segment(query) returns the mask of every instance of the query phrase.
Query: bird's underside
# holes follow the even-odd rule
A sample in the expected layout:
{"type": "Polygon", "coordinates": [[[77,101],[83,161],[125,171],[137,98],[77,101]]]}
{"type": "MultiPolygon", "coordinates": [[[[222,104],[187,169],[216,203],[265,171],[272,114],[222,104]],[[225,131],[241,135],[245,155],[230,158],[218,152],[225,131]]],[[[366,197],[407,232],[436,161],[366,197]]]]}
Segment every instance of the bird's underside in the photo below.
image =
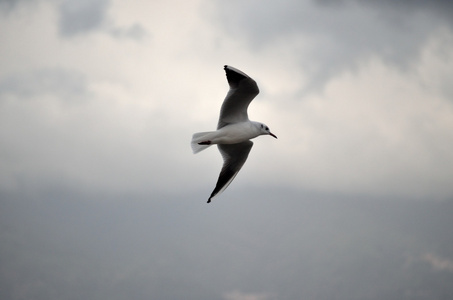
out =
{"type": "Polygon", "coordinates": [[[253,145],[253,142],[248,140],[241,143],[233,144],[219,144],[218,148],[223,157],[224,163],[218,178],[216,185],[207,202],[210,203],[212,198],[225,190],[233,180],[236,176],[244,164],[247,159],[251,149],[253,145]]]}

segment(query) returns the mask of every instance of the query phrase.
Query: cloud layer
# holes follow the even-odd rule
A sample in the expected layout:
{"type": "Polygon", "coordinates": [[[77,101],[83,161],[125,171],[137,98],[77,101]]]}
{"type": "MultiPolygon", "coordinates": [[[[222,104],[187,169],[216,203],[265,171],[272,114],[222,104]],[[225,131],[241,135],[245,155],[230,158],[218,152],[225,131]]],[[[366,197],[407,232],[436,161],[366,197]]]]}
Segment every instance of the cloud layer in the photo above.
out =
{"type": "Polygon", "coordinates": [[[0,299],[207,299],[230,300],[315,299],[452,299],[452,270],[451,211],[453,167],[453,87],[453,39],[452,6],[449,1],[337,1],[149,1],[0,1],[0,259],[0,299]],[[249,107],[249,118],[267,123],[280,139],[258,137],[246,164],[230,187],[210,205],[205,204],[223,162],[215,148],[193,156],[189,144],[192,133],[214,129],[228,87],[222,67],[231,64],[257,79],[261,93],[249,107]]]}
{"type": "Polygon", "coordinates": [[[439,2],[438,9],[404,3],[396,6],[389,3],[379,5],[360,1],[328,2],[291,2],[275,7],[275,3],[233,2],[207,5],[203,2],[174,2],[176,10],[161,2],[145,5],[125,6],[119,2],[99,1],[84,2],[65,1],[31,4],[23,2],[11,7],[2,23],[2,38],[9,47],[2,48],[2,73],[0,79],[3,110],[2,128],[9,159],[3,174],[2,186],[11,186],[12,182],[36,182],[32,170],[10,162],[31,159],[29,167],[45,161],[48,165],[39,180],[51,182],[58,178],[77,189],[79,183],[98,189],[131,189],[143,193],[177,184],[189,188],[212,184],[221,162],[216,152],[193,157],[185,146],[193,131],[209,130],[216,123],[217,113],[227,88],[221,66],[228,63],[243,69],[257,80],[262,92],[250,108],[250,117],[265,122],[282,137],[277,143],[263,139],[257,144],[239,182],[280,186],[346,194],[384,195],[417,198],[447,198],[453,194],[447,178],[452,177],[453,159],[448,150],[452,142],[451,60],[452,35],[450,22],[439,16],[446,13],[439,2]],[[177,170],[196,170],[201,180],[181,175],[177,170]],[[70,142],[62,143],[59,131],[64,132],[70,142]],[[75,163],[66,170],[68,154],[75,163]],[[78,150],[79,144],[98,154],[78,150]],[[33,147],[23,147],[26,140],[33,142],[33,147]],[[154,167],[163,170],[163,175],[153,172],[154,167]],[[205,164],[205,160],[212,160],[212,168],[205,164]],[[119,174],[132,179],[126,183],[119,174]],[[35,136],[45,135],[40,143],[35,136]],[[39,155],[31,149],[42,149],[39,155]],[[54,151],[45,151],[52,144],[54,151]],[[86,174],[98,174],[95,179],[86,174]]]}

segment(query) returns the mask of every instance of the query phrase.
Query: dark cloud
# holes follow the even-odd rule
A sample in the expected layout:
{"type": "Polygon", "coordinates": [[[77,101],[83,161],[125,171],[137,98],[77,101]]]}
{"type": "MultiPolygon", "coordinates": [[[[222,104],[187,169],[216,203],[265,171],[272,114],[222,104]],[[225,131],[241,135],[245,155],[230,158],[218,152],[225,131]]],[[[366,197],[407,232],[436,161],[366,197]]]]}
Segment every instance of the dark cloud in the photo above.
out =
{"type": "MultiPolygon", "coordinates": [[[[116,38],[128,38],[137,40],[141,40],[149,35],[148,31],[140,24],[136,23],[129,26],[117,26],[109,20],[107,14],[111,4],[110,0],[96,0],[92,1],[86,0],[65,0],[61,1],[55,0],[51,1],[56,5],[59,13],[58,31],[64,37],[72,37],[97,30],[103,30],[116,38]]],[[[0,0],[0,9],[8,13],[16,9],[19,5],[24,4],[30,5],[35,3],[29,0],[20,0],[16,1],[10,0],[0,0]]]]}
{"type": "Polygon", "coordinates": [[[354,68],[362,61],[375,56],[400,67],[406,68],[420,52],[422,46],[431,35],[443,26],[452,27],[452,3],[445,1],[426,2],[418,1],[357,1],[353,0],[347,1],[301,1],[288,0],[276,2],[268,1],[241,1],[219,2],[216,18],[220,23],[223,29],[238,38],[245,39],[250,47],[255,51],[281,44],[292,47],[295,54],[299,56],[298,61],[302,70],[311,76],[310,86],[320,86],[327,80],[342,70],[354,68]]]}
{"type": "Polygon", "coordinates": [[[46,68],[32,71],[28,73],[23,73],[10,75],[0,80],[0,99],[11,95],[23,99],[45,95],[52,95],[64,98],[65,99],[83,96],[88,93],[86,79],[84,75],[76,71],[58,68],[46,68]]]}
{"type": "Polygon", "coordinates": [[[270,295],[269,299],[301,299],[301,295],[308,299],[416,299],[420,300],[449,299],[453,296],[453,272],[447,268],[434,268],[432,264],[450,264],[453,260],[452,219],[450,215],[453,202],[422,202],[353,200],[295,194],[292,199],[278,199],[277,191],[265,191],[260,198],[237,199],[240,193],[233,193],[231,199],[209,205],[194,195],[175,196],[155,195],[140,199],[133,196],[88,195],[60,190],[30,195],[0,193],[0,254],[3,262],[0,271],[0,298],[5,299],[113,299],[224,299],[224,295],[239,291],[245,294],[270,295]]]}
{"type": "Polygon", "coordinates": [[[453,20],[449,16],[453,15],[453,3],[448,0],[435,0],[431,1],[417,0],[401,0],[397,1],[387,0],[380,1],[366,0],[338,0],[340,1],[332,0],[315,0],[316,3],[322,4],[338,6],[351,5],[363,5],[372,7],[376,9],[402,10],[409,14],[418,11],[423,11],[427,13],[433,13],[445,17],[445,21],[453,22],[453,20]]]}
{"type": "Polygon", "coordinates": [[[11,0],[0,0],[0,8],[8,11],[15,7],[19,1],[11,0]]]}
{"type": "Polygon", "coordinates": [[[70,37],[75,35],[92,31],[101,28],[106,19],[107,10],[110,5],[110,0],[64,0],[59,7],[60,16],[59,25],[59,30],[62,35],[70,37]]]}
{"type": "Polygon", "coordinates": [[[22,2],[27,1],[28,0],[0,0],[0,9],[2,9],[8,11],[9,11],[15,8],[18,4],[22,2]]]}
{"type": "MultiPolygon", "coordinates": [[[[0,0],[0,14],[5,13],[3,14],[8,14],[24,6],[30,6],[35,7],[43,1],[41,0],[35,0],[37,1],[29,0],[0,0]]],[[[56,1],[54,0],[46,0],[49,1],[56,1]]]]}
{"type": "Polygon", "coordinates": [[[80,1],[74,0],[65,0],[59,7],[60,16],[59,25],[59,30],[62,35],[66,37],[71,37],[96,30],[103,30],[116,38],[129,38],[137,40],[140,40],[148,36],[148,32],[141,24],[137,23],[125,27],[123,26],[117,26],[108,20],[107,13],[110,6],[110,0],[102,0],[88,1],[84,0],[80,1]]]}

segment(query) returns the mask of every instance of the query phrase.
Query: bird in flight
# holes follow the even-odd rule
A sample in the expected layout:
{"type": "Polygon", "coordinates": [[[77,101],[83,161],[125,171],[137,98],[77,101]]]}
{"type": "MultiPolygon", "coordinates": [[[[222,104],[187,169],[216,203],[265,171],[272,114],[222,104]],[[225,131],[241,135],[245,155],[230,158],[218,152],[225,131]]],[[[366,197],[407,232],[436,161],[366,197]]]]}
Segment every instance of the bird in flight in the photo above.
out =
{"type": "Polygon", "coordinates": [[[230,88],[223,103],[220,111],[220,115],[216,131],[202,132],[193,134],[191,145],[193,153],[197,153],[216,143],[223,158],[223,165],[216,185],[207,202],[210,203],[213,198],[225,190],[233,180],[244,164],[248,156],[253,145],[252,139],[261,135],[268,135],[277,138],[270,130],[268,126],[262,123],[248,120],[247,109],[249,105],[259,92],[258,86],[254,80],[243,72],[225,64],[224,68],[229,86],[230,88]]]}

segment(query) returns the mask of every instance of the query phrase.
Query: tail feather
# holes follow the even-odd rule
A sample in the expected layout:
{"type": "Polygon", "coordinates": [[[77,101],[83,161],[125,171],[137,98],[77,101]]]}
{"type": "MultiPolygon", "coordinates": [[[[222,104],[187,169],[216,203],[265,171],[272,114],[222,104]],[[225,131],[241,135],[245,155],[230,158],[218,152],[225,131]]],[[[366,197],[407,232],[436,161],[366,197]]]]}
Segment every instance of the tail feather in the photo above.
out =
{"type": "Polygon", "coordinates": [[[211,136],[210,135],[214,132],[198,132],[200,133],[195,133],[192,138],[191,145],[194,154],[195,154],[207,148],[213,144],[204,144],[202,145],[198,144],[198,143],[210,140],[211,136]]]}

